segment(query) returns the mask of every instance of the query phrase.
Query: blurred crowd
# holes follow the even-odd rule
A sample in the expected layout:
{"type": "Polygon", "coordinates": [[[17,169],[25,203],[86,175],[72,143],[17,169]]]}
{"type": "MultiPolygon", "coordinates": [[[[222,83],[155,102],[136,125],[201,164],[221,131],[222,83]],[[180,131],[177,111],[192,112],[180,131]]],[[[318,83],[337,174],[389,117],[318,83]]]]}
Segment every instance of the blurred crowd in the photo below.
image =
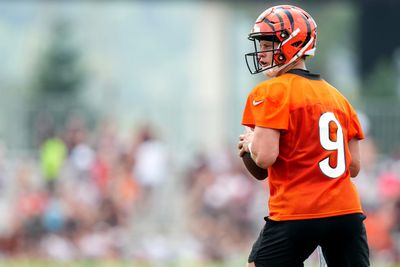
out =
{"type": "MultiPolygon", "coordinates": [[[[224,146],[216,153],[200,152],[180,164],[170,151],[168,144],[159,137],[151,126],[140,127],[128,138],[123,139],[118,136],[118,130],[112,122],[104,121],[91,129],[81,117],[72,117],[60,131],[48,130],[38,135],[37,153],[33,156],[15,156],[4,146],[0,148],[0,253],[2,258],[38,258],[65,262],[79,260],[121,260],[152,263],[161,262],[172,262],[182,259],[201,261],[227,261],[240,257],[246,257],[251,246],[263,223],[263,218],[267,213],[267,183],[250,178],[235,150],[235,145],[224,146]]],[[[354,180],[359,190],[367,217],[366,223],[372,259],[382,262],[400,262],[400,153],[383,157],[371,136],[361,146],[363,169],[359,176],[354,180]]]]}

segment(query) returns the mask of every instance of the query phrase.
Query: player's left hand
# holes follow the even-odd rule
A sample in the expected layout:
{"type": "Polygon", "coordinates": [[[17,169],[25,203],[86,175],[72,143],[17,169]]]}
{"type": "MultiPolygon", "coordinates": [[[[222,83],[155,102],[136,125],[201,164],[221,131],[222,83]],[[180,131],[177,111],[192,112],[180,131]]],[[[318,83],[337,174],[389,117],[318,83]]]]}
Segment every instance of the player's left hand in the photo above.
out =
{"type": "Polygon", "coordinates": [[[238,148],[239,150],[239,156],[242,157],[246,152],[250,152],[248,146],[252,141],[253,139],[254,133],[252,129],[248,127],[246,127],[245,130],[245,132],[239,136],[238,148]]]}

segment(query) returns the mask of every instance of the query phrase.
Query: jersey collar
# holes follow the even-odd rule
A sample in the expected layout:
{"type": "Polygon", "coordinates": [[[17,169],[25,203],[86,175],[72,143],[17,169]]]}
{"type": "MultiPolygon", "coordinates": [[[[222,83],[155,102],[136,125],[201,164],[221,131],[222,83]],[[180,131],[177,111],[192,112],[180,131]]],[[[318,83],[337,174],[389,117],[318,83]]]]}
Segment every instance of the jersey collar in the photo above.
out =
{"type": "Polygon", "coordinates": [[[308,79],[315,80],[321,80],[321,78],[319,74],[315,74],[310,72],[310,71],[302,69],[292,69],[288,71],[285,73],[289,73],[301,76],[308,79]]]}

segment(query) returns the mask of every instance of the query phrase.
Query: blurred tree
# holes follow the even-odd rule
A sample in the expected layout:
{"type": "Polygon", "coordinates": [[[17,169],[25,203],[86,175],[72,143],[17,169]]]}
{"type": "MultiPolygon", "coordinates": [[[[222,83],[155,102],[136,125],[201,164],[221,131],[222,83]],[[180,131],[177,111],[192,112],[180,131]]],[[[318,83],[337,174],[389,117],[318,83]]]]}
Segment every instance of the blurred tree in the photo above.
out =
{"type": "Polygon", "coordinates": [[[397,85],[396,74],[397,72],[392,60],[387,59],[383,58],[376,64],[374,68],[371,72],[366,78],[366,80],[363,92],[363,96],[367,97],[380,98],[387,98],[391,100],[395,100],[398,96],[397,91],[397,85]]]}
{"type": "Polygon", "coordinates": [[[72,32],[68,21],[62,20],[56,20],[52,26],[49,44],[39,61],[34,78],[32,94],[30,121],[29,127],[31,130],[33,139],[31,140],[34,146],[40,145],[45,138],[49,138],[49,132],[55,133],[63,127],[67,119],[72,115],[86,116],[88,112],[87,108],[81,100],[81,92],[84,86],[85,78],[85,72],[80,62],[80,50],[73,44],[72,32]]]}
{"type": "Polygon", "coordinates": [[[380,63],[382,58],[392,59],[394,53],[399,46],[400,40],[400,35],[396,34],[391,26],[396,20],[400,6],[400,1],[390,0],[367,0],[369,1],[358,0],[359,24],[359,38],[358,43],[360,59],[360,67],[362,78],[367,82],[368,77],[374,70],[376,65],[380,63]]]}
{"type": "Polygon", "coordinates": [[[79,58],[79,51],[75,48],[71,42],[71,30],[67,22],[63,21],[56,21],[53,26],[52,39],[48,49],[43,56],[43,61],[40,66],[38,72],[38,79],[37,88],[39,92],[45,95],[50,95],[57,94],[72,96],[82,85],[84,79],[82,70],[78,64],[79,58]]]}

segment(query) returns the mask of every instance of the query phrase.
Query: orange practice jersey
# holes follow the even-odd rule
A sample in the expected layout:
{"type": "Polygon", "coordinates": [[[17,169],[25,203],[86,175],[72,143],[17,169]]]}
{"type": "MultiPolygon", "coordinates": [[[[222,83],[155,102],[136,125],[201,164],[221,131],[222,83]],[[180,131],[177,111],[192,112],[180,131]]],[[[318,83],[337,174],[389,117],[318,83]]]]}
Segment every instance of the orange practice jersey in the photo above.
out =
{"type": "Polygon", "coordinates": [[[348,143],[352,138],[363,139],[364,135],[356,114],[352,107],[343,95],[336,89],[318,76],[301,70],[292,70],[282,75],[261,83],[252,90],[248,97],[243,116],[242,124],[253,128],[257,126],[276,129],[280,130],[279,156],[276,161],[269,169],[269,175],[268,179],[270,191],[269,208],[269,217],[273,220],[292,220],[318,218],[362,212],[359,196],[354,185],[350,179],[349,167],[351,160],[348,143]]]}

